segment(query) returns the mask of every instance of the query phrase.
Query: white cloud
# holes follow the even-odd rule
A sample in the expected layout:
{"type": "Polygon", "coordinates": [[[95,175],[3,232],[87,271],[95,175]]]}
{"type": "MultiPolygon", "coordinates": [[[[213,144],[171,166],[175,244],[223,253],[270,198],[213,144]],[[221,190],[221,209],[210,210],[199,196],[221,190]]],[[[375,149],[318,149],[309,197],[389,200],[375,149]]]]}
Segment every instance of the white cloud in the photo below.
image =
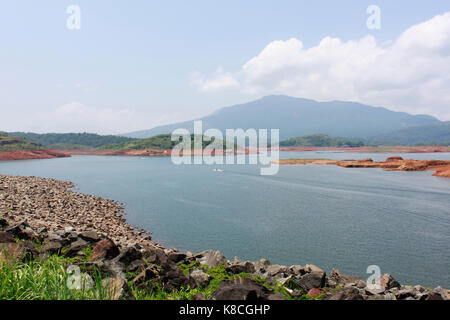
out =
{"type": "Polygon", "coordinates": [[[216,71],[213,78],[207,78],[202,74],[198,72],[193,72],[191,76],[191,85],[195,86],[201,92],[208,92],[221,90],[228,89],[235,89],[239,88],[239,82],[235,79],[231,73],[224,72],[223,68],[219,67],[216,71]]]}
{"type": "Polygon", "coordinates": [[[408,29],[395,40],[379,45],[373,36],[368,35],[358,40],[344,42],[337,38],[326,37],[315,47],[305,48],[300,40],[293,38],[285,41],[279,40],[271,42],[256,56],[243,65],[240,70],[232,74],[219,69],[215,76],[208,79],[200,74],[196,74],[199,91],[218,90],[224,88],[239,89],[243,92],[251,94],[283,94],[320,100],[351,100],[376,105],[382,105],[395,110],[413,113],[426,113],[434,115],[444,120],[450,120],[450,11],[408,29]]]}

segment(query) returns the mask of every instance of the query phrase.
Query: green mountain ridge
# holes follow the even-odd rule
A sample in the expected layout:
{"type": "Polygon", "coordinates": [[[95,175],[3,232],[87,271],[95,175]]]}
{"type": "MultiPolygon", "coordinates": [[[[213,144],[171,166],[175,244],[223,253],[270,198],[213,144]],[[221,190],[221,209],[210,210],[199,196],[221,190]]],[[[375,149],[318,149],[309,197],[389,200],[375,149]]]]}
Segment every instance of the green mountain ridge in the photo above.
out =
{"type": "Polygon", "coordinates": [[[0,132],[0,152],[5,151],[31,150],[41,150],[46,149],[42,145],[31,142],[21,137],[9,135],[9,134],[4,132],[0,132]]]}
{"type": "Polygon", "coordinates": [[[315,135],[302,136],[298,137],[294,137],[280,142],[280,147],[288,147],[292,146],[299,147],[357,147],[364,146],[364,142],[360,141],[351,140],[343,138],[336,138],[323,134],[313,134],[315,135]]]}

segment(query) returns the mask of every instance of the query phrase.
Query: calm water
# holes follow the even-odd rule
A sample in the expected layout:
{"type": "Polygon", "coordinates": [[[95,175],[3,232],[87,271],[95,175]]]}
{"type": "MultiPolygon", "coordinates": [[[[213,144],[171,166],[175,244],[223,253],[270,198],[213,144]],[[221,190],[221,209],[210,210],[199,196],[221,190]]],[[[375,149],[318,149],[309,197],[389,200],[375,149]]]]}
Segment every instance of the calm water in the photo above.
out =
{"type": "MultiPolygon", "coordinates": [[[[384,172],[380,169],[347,169],[334,166],[282,166],[277,176],[260,176],[256,165],[240,165],[222,166],[225,172],[215,172],[211,166],[174,166],[168,158],[74,156],[64,159],[0,162],[0,174],[30,175],[74,181],[78,191],[117,200],[124,203],[129,223],[152,231],[154,239],[164,245],[197,252],[206,249],[219,249],[231,260],[235,256],[245,259],[255,260],[264,257],[278,264],[315,264],[329,271],[336,267],[345,273],[365,276],[367,265],[380,265],[382,273],[391,273],[402,283],[450,287],[450,179],[432,177],[430,172],[384,172]]],[[[281,154],[282,158],[300,157],[345,159],[368,158],[383,160],[391,154],[359,154],[341,153],[291,152],[281,154]]],[[[450,154],[410,154],[403,157],[421,159],[450,159],[450,154]]]]}

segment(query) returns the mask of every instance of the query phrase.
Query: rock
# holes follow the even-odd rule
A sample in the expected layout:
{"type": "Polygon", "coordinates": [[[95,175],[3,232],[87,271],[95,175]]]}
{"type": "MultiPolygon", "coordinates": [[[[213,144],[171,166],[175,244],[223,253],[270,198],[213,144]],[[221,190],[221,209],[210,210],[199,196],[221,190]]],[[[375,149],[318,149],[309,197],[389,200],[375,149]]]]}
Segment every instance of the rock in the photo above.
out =
{"type": "Polygon", "coordinates": [[[11,233],[7,232],[0,232],[0,243],[15,243],[16,241],[14,237],[11,233]]]}
{"type": "Polygon", "coordinates": [[[384,293],[385,291],[384,287],[380,286],[366,286],[368,287],[364,288],[365,293],[370,296],[374,296],[379,295],[384,293]]]}
{"type": "Polygon", "coordinates": [[[60,254],[63,247],[60,241],[52,241],[47,243],[46,243],[42,246],[40,251],[41,253],[54,254],[60,254]]]}
{"type": "Polygon", "coordinates": [[[176,253],[172,253],[168,255],[168,259],[175,263],[178,263],[184,261],[187,257],[187,255],[183,253],[178,253],[178,252],[176,253]]]}
{"type": "Polygon", "coordinates": [[[216,267],[222,264],[226,265],[228,261],[224,255],[219,251],[215,250],[206,250],[204,251],[199,253],[194,256],[201,265],[207,265],[209,269],[210,268],[216,267]]]}
{"type": "Polygon", "coordinates": [[[333,269],[330,274],[329,279],[335,283],[338,284],[344,285],[350,283],[354,283],[354,286],[360,285],[357,287],[361,288],[363,288],[366,286],[366,282],[364,278],[355,276],[351,276],[343,275],[339,270],[335,269],[333,269]]]}
{"type": "Polygon", "coordinates": [[[227,281],[222,281],[219,289],[214,292],[210,298],[212,300],[264,300],[268,298],[270,291],[266,288],[255,281],[248,278],[238,278],[233,280],[227,281]]]}
{"type": "Polygon", "coordinates": [[[316,298],[320,296],[323,292],[324,291],[318,288],[312,288],[314,289],[310,289],[307,294],[311,297],[316,298]]]}
{"type": "Polygon", "coordinates": [[[322,269],[316,266],[311,264],[308,264],[304,266],[304,270],[308,273],[312,272],[316,272],[325,273],[322,269]]]}
{"type": "Polygon", "coordinates": [[[302,289],[306,292],[314,288],[323,288],[325,284],[326,274],[325,272],[311,272],[304,275],[297,279],[294,279],[295,283],[302,289]]]}
{"type": "Polygon", "coordinates": [[[267,272],[269,276],[274,277],[280,274],[282,275],[280,276],[284,276],[285,273],[287,273],[288,269],[286,266],[276,265],[271,265],[266,267],[266,272],[267,272]]]}
{"type": "Polygon", "coordinates": [[[14,264],[18,262],[27,262],[33,259],[36,252],[34,249],[32,250],[22,243],[0,243],[0,268],[4,264],[14,264]]]}
{"type": "Polygon", "coordinates": [[[408,297],[414,297],[415,295],[415,290],[411,289],[403,289],[398,291],[394,294],[397,300],[402,300],[407,298],[408,297]]]}
{"type": "Polygon", "coordinates": [[[96,243],[96,242],[100,241],[100,237],[96,232],[92,231],[84,231],[78,234],[79,237],[84,240],[91,243],[96,243]]]}
{"type": "Polygon", "coordinates": [[[363,295],[357,294],[350,294],[346,296],[344,300],[364,300],[362,296],[363,295]]]}
{"type": "Polygon", "coordinates": [[[256,272],[256,269],[254,263],[249,261],[245,261],[247,262],[233,262],[233,264],[227,267],[226,270],[228,272],[235,274],[245,273],[252,274],[256,272]]]}
{"type": "Polygon", "coordinates": [[[72,226],[68,226],[64,228],[64,230],[67,234],[68,233],[75,231],[75,230],[72,226]]]}
{"type": "Polygon", "coordinates": [[[122,299],[131,300],[136,300],[132,293],[127,284],[127,280],[120,278],[108,278],[103,280],[102,281],[103,295],[111,300],[124,300],[122,299]]]}
{"type": "Polygon", "coordinates": [[[385,289],[383,290],[388,290],[394,288],[400,288],[400,285],[397,280],[396,280],[389,274],[385,274],[380,277],[380,285],[385,289]]]}
{"type": "Polygon", "coordinates": [[[271,265],[270,261],[266,259],[263,258],[256,262],[254,264],[256,271],[257,272],[265,273],[266,272],[266,268],[271,265]]]}
{"type": "Polygon", "coordinates": [[[31,229],[26,229],[30,227],[29,226],[26,222],[21,222],[15,225],[9,226],[5,229],[5,232],[7,232],[13,235],[14,237],[25,240],[36,239],[38,239],[37,238],[31,229]]]}
{"type": "Polygon", "coordinates": [[[302,275],[306,274],[306,272],[305,267],[298,265],[294,265],[290,267],[289,266],[288,272],[293,275],[302,275]]]}
{"type": "Polygon", "coordinates": [[[136,260],[142,259],[143,256],[141,252],[134,245],[128,247],[119,254],[114,260],[118,262],[123,263],[125,266],[136,260]]]}
{"type": "Polygon", "coordinates": [[[6,219],[0,218],[0,228],[4,228],[8,226],[8,223],[6,219]]]}
{"type": "Polygon", "coordinates": [[[190,273],[190,277],[194,280],[198,287],[206,287],[209,283],[212,278],[211,276],[204,272],[200,269],[195,269],[190,273]]]}
{"type": "Polygon", "coordinates": [[[106,260],[112,259],[118,256],[120,252],[118,247],[116,246],[112,240],[108,239],[103,239],[97,243],[92,252],[91,260],[104,259],[108,259],[106,260]]]}
{"type": "Polygon", "coordinates": [[[280,293],[275,293],[277,294],[272,294],[268,295],[267,300],[271,300],[276,301],[286,300],[286,296],[280,293]]]}
{"type": "Polygon", "coordinates": [[[386,162],[390,162],[401,161],[403,160],[403,158],[399,156],[392,156],[394,157],[390,157],[386,159],[386,162]]]}
{"type": "Polygon", "coordinates": [[[164,284],[164,285],[163,289],[168,292],[169,292],[173,290],[179,290],[183,288],[187,288],[189,285],[192,289],[196,287],[196,284],[194,280],[190,277],[185,276],[182,271],[177,268],[178,269],[173,269],[163,272],[161,276],[161,279],[164,284]]]}
{"type": "Polygon", "coordinates": [[[143,271],[146,267],[146,263],[141,259],[138,259],[133,261],[128,265],[126,267],[126,272],[131,272],[138,273],[143,271]]]}
{"type": "Polygon", "coordinates": [[[347,295],[343,292],[339,292],[335,294],[324,299],[327,300],[345,300],[346,296],[347,295]]]}
{"type": "Polygon", "coordinates": [[[206,300],[206,298],[204,294],[200,294],[198,293],[193,296],[193,300],[197,300],[199,301],[206,300]]]}
{"type": "Polygon", "coordinates": [[[417,295],[417,296],[419,300],[444,300],[441,294],[438,293],[433,291],[432,291],[420,294],[417,295]]]}
{"type": "Polygon", "coordinates": [[[149,286],[149,283],[153,282],[155,280],[159,279],[159,271],[155,265],[153,265],[148,267],[144,270],[137,276],[133,279],[133,284],[136,288],[141,289],[149,286]]]}
{"type": "Polygon", "coordinates": [[[82,239],[78,239],[77,241],[71,243],[71,244],[68,250],[65,254],[66,257],[74,257],[79,251],[84,249],[88,247],[89,245],[90,244],[82,239]]]}

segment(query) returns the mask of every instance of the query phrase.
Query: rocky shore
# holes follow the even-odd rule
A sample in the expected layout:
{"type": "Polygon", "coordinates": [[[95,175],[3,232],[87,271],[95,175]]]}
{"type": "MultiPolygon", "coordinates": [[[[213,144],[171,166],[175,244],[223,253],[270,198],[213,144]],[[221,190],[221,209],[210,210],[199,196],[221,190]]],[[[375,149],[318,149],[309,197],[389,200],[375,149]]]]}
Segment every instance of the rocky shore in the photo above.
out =
{"type": "Polygon", "coordinates": [[[46,149],[48,150],[26,150],[4,151],[0,151],[0,161],[11,160],[21,160],[42,159],[50,159],[55,158],[70,157],[70,154],[54,150],[46,149]]]}
{"type": "Polygon", "coordinates": [[[42,260],[53,254],[68,257],[82,257],[77,265],[83,272],[84,286],[92,286],[95,269],[101,272],[103,286],[114,293],[111,299],[135,299],[135,290],[161,290],[169,292],[191,288],[192,298],[199,300],[247,300],[321,299],[334,300],[450,300],[450,291],[438,287],[434,289],[400,284],[389,274],[381,275],[378,288],[371,287],[364,278],[344,275],[336,269],[329,274],[315,265],[296,265],[290,266],[274,265],[265,259],[254,262],[241,260],[236,257],[231,261],[218,251],[208,250],[195,254],[165,248],[153,242],[146,231],[138,230],[127,224],[121,213],[123,208],[113,201],[71,191],[73,183],[49,179],[0,175],[0,267],[11,259],[18,261],[42,260]],[[93,248],[88,257],[85,249],[93,248]]]}
{"type": "Polygon", "coordinates": [[[321,159],[286,159],[275,161],[281,165],[304,165],[308,164],[325,165],[335,165],[346,168],[381,168],[386,171],[435,171],[434,176],[450,178],[450,160],[420,160],[404,159],[401,157],[396,156],[385,159],[387,160],[376,162],[371,159],[355,160],[343,160],[321,159]]]}

